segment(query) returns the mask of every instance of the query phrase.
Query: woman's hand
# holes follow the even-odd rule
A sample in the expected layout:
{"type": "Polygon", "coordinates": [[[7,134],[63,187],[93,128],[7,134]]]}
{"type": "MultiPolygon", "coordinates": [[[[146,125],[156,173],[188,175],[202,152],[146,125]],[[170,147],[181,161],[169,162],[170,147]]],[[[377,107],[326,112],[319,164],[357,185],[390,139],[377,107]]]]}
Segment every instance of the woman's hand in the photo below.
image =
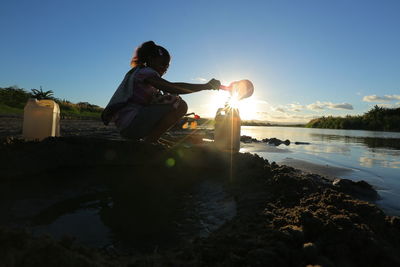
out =
{"type": "Polygon", "coordinates": [[[215,90],[219,90],[221,85],[221,82],[220,81],[215,79],[211,79],[206,85],[207,85],[209,89],[215,90]]]}

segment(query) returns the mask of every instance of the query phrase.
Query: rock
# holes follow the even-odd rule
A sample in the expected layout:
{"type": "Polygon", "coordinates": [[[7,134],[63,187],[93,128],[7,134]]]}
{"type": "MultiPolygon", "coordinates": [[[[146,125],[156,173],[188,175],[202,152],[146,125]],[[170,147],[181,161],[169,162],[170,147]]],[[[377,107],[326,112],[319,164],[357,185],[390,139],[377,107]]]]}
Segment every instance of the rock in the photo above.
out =
{"type": "Polygon", "coordinates": [[[243,135],[240,137],[240,141],[245,143],[260,142],[260,141],[255,138],[253,138],[250,136],[243,135]]]}
{"type": "Polygon", "coordinates": [[[274,146],[278,146],[283,143],[282,142],[280,139],[275,138],[271,138],[268,143],[271,144],[276,145],[274,146]]]}
{"type": "Polygon", "coordinates": [[[269,143],[267,144],[278,146],[282,144],[284,144],[288,146],[289,144],[290,146],[290,140],[286,139],[287,140],[283,141],[274,137],[269,139],[268,138],[262,139],[262,142],[269,143]]]}
{"type": "Polygon", "coordinates": [[[338,179],[340,178],[333,180],[333,185],[343,192],[350,195],[363,200],[374,201],[379,199],[379,196],[377,192],[371,185],[364,181],[363,180],[355,182],[348,179],[338,179]]]}
{"type": "Polygon", "coordinates": [[[283,141],[283,144],[287,145],[286,146],[290,145],[290,140],[286,139],[287,140],[283,141]]]}
{"type": "Polygon", "coordinates": [[[294,225],[285,225],[279,229],[280,231],[285,233],[289,236],[292,241],[296,243],[300,243],[304,241],[304,234],[302,228],[294,225]]]}
{"type": "Polygon", "coordinates": [[[254,249],[249,251],[246,257],[246,263],[250,266],[283,266],[282,261],[278,255],[272,250],[262,249],[264,248],[257,248],[259,249],[254,249]]]}
{"type": "Polygon", "coordinates": [[[246,143],[251,143],[251,136],[242,135],[240,138],[240,141],[246,143]]]}
{"type": "Polygon", "coordinates": [[[311,143],[307,142],[295,142],[296,145],[308,145],[311,143]]]}
{"type": "Polygon", "coordinates": [[[315,262],[318,255],[318,251],[317,247],[314,243],[308,242],[303,244],[303,252],[308,261],[313,262],[315,262]]]}

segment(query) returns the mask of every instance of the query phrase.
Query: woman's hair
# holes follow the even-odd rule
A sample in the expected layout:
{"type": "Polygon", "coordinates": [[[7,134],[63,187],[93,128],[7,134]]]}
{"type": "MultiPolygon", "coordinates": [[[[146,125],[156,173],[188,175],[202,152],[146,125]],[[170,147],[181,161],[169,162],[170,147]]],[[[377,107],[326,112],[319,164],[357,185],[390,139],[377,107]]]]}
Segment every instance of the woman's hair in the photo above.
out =
{"type": "Polygon", "coordinates": [[[170,59],[170,55],[169,53],[164,47],[156,45],[153,41],[147,41],[142,44],[138,47],[136,48],[135,53],[131,61],[131,67],[135,67],[137,66],[144,65],[148,62],[149,58],[156,57],[163,57],[168,58],[169,61],[170,59]]]}

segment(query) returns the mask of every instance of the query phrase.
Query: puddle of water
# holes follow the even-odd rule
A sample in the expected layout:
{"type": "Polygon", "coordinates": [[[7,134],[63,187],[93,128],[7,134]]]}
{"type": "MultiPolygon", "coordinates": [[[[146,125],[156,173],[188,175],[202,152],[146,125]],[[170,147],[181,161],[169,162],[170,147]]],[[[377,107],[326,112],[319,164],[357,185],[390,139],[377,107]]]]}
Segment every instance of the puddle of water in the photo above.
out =
{"type": "Polygon", "coordinates": [[[109,228],[104,225],[98,213],[98,209],[84,208],[85,209],[80,209],[68,214],[64,214],[48,225],[42,225],[36,226],[31,229],[34,235],[49,234],[57,239],[67,236],[76,237],[79,242],[92,247],[105,247],[111,243],[112,234],[109,228]]]}
{"type": "MultiPolygon", "coordinates": [[[[228,221],[233,219],[236,215],[236,203],[232,196],[228,195],[225,190],[223,184],[213,181],[204,180],[195,188],[188,203],[191,206],[185,208],[185,213],[181,220],[175,223],[179,226],[178,235],[182,238],[206,237],[212,232],[216,230],[228,221]]],[[[112,244],[118,244],[119,242],[109,227],[104,224],[100,215],[101,207],[94,201],[81,203],[80,208],[68,213],[63,214],[48,224],[44,224],[32,227],[31,230],[34,235],[49,234],[57,239],[67,236],[76,237],[77,241],[92,247],[106,247],[112,244]]],[[[121,250],[127,249],[122,243],[121,250]]],[[[112,206],[111,199],[109,205],[112,206]]]]}

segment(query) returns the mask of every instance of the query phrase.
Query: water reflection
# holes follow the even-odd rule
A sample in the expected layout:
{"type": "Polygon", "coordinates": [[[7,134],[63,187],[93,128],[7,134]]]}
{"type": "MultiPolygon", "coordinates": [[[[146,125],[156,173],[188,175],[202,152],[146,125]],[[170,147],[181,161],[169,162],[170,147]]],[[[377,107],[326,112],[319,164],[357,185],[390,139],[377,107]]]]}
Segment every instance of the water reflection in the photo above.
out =
{"type": "Polygon", "coordinates": [[[275,137],[283,140],[288,139],[293,143],[286,148],[293,152],[298,152],[318,156],[323,156],[323,154],[330,154],[331,157],[337,158],[338,156],[347,157],[357,162],[362,166],[369,167],[379,166],[387,168],[399,168],[400,154],[400,133],[392,132],[378,132],[370,131],[348,130],[317,129],[311,128],[281,127],[242,127],[242,134],[249,135],[258,139],[275,137]],[[297,141],[311,143],[308,145],[296,145],[292,144],[297,141]]]}
{"type": "Polygon", "coordinates": [[[286,127],[271,127],[249,126],[242,126],[242,134],[251,136],[258,139],[275,137],[283,140],[288,139],[293,142],[299,141],[332,143],[334,141],[346,144],[352,143],[353,144],[361,144],[371,148],[390,148],[400,150],[400,132],[382,132],[374,131],[352,130],[344,130],[322,129],[308,128],[286,127]]]}
{"type": "MultiPolygon", "coordinates": [[[[380,192],[383,199],[379,202],[386,209],[390,208],[391,214],[400,214],[400,178],[399,174],[400,164],[400,133],[392,132],[379,132],[369,131],[347,130],[316,129],[310,128],[282,127],[242,127],[242,135],[248,135],[258,139],[269,138],[275,137],[282,140],[289,139],[292,143],[284,148],[290,151],[290,158],[297,160],[301,160],[323,166],[330,166],[353,169],[353,172],[340,176],[341,177],[356,180],[365,180],[374,186],[379,189],[385,189],[384,193],[380,192]],[[309,142],[309,145],[295,145],[294,142],[309,142]]],[[[263,147],[269,147],[263,143],[259,143],[255,146],[246,148],[247,152],[258,153],[270,161],[283,162],[288,157],[288,153],[279,153],[279,149],[272,153],[263,147]]]]}
{"type": "Polygon", "coordinates": [[[382,154],[381,157],[377,156],[372,156],[374,157],[368,156],[363,156],[359,158],[360,165],[366,167],[370,168],[380,166],[386,168],[400,168],[400,161],[397,160],[393,161],[384,154],[382,154]]]}
{"type": "Polygon", "coordinates": [[[311,133],[310,136],[312,136],[314,140],[317,140],[323,142],[327,142],[338,141],[344,143],[349,143],[362,144],[370,148],[383,148],[400,149],[400,138],[391,138],[371,137],[349,136],[336,135],[332,134],[331,135],[316,133],[311,133]]]}
{"type": "Polygon", "coordinates": [[[348,153],[350,152],[350,148],[347,146],[329,145],[309,145],[302,148],[306,151],[307,151],[315,153],[339,153],[343,154],[348,153]]]}
{"type": "Polygon", "coordinates": [[[372,168],[373,166],[377,166],[382,160],[369,157],[364,157],[364,156],[359,158],[360,165],[365,167],[372,168]]]}

